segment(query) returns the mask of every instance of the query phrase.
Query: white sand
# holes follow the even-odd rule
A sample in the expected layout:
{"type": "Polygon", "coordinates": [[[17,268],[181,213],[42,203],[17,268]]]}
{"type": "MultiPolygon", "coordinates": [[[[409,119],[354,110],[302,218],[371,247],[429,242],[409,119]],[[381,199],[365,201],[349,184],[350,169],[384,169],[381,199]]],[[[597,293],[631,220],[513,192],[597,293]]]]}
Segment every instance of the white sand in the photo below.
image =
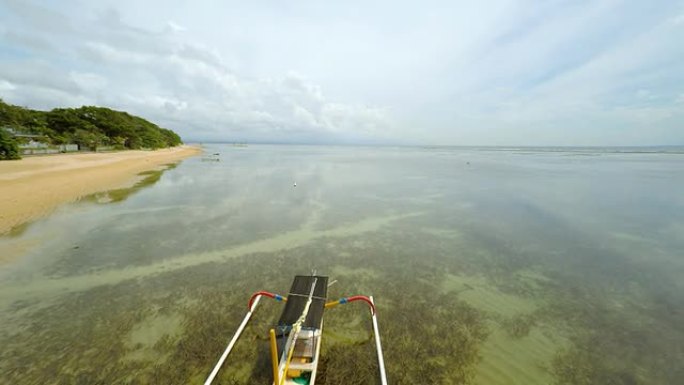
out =
{"type": "Polygon", "coordinates": [[[173,148],[150,151],[127,151],[107,153],[77,154],[65,154],[24,158],[19,161],[0,161],[0,235],[8,233],[13,227],[35,220],[50,213],[61,204],[72,202],[86,195],[127,186],[134,181],[139,173],[201,153],[202,149],[198,147],[185,145],[173,148]]]}

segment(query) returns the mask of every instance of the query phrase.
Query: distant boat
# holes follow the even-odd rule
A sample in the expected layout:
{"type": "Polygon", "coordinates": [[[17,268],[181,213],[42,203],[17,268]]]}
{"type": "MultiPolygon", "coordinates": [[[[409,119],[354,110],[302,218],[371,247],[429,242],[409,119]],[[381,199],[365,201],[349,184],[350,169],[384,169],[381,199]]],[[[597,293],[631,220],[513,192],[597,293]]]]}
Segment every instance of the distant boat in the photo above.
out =
{"type": "Polygon", "coordinates": [[[221,154],[219,153],[213,153],[212,155],[206,156],[202,158],[202,161],[220,161],[219,155],[221,154]]]}
{"type": "Polygon", "coordinates": [[[204,385],[210,385],[245,328],[256,308],[262,296],[286,303],[277,325],[269,331],[270,339],[273,380],[273,385],[314,385],[320,356],[324,310],[342,304],[358,301],[363,301],[369,305],[372,319],[379,367],[379,374],[382,385],[387,385],[383,356],[377,322],[375,305],[372,297],[356,296],[342,298],[336,301],[327,302],[328,277],[312,275],[295,277],[287,297],[264,291],[253,293],[248,304],[248,312],[206,381],[204,385]]]}

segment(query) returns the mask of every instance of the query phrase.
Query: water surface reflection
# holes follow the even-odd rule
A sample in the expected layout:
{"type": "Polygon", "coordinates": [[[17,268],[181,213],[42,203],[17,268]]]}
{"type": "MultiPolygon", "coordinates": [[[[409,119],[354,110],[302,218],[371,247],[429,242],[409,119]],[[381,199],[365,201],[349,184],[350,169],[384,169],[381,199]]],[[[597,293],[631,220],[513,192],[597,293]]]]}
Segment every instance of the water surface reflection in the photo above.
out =
{"type": "MultiPolygon", "coordinates": [[[[0,376],[14,383],[201,383],[243,314],[249,293],[260,288],[284,293],[293,275],[315,269],[338,280],[329,295],[372,293],[378,302],[389,376],[392,383],[535,384],[671,384],[683,381],[684,313],[683,261],[684,227],[684,156],[676,154],[587,151],[538,151],[534,149],[415,148],[367,148],[299,146],[261,146],[239,147],[216,145],[207,150],[220,153],[218,162],[189,159],[163,174],[155,184],[122,199],[105,205],[88,202],[67,206],[46,220],[31,225],[11,242],[28,242],[23,258],[0,266],[0,376]]],[[[327,312],[321,383],[375,383],[375,368],[365,312],[351,306],[327,312]]],[[[265,333],[280,309],[274,303],[263,306],[221,376],[223,383],[270,383],[265,333]]],[[[2,239],[0,249],[7,248],[10,240],[2,239]]]]}

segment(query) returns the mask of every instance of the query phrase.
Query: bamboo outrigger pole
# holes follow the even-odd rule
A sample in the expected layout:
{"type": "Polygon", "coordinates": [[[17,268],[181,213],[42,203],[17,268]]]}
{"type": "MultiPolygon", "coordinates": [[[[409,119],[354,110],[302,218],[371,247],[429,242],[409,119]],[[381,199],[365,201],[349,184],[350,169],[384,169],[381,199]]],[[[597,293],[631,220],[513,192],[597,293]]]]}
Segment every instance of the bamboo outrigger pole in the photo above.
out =
{"type": "Polygon", "coordinates": [[[357,296],[346,297],[325,304],[325,308],[332,308],[342,304],[345,304],[356,301],[364,301],[369,305],[371,313],[377,356],[381,382],[382,385],[387,385],[386,373],[385,371],[384,358],[381,345],[379,329],[377,321],[377,314],[375,305],[373,300],[373,296],[368,297],[360,295],[355,295],[357,296]]]}
{"type": "Polygon", "coordinates": [[[262,295],[258,295],[254,301],[251,305],[249,310],[230,342],[209,376],[203,385],[210,385],[218,373],[221,367],[237,341],[250,319],[252,314],[256,308],[262,295]]]}
{"type": "MultiPolygon", "coordinates": [[[[385,372],[384,360],[380,338],[379,330],[377,320],[377,314],[374,310],[372,313],[372,320],[375,339],[377,355],[381,381],[381,385],[387,385],[386,373],[385,372]]],[[[370,296],[370,301],[373,305],[373,311],[374,309],[374,305],[373,296],[370,296]]]]}

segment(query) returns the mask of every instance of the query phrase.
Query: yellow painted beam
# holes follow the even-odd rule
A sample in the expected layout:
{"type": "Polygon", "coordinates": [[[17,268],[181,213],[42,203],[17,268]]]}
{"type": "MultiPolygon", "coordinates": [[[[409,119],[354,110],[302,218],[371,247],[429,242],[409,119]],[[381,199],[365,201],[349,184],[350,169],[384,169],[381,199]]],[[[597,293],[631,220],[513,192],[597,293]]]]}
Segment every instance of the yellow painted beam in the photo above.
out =
{"type": "Polygon", "coordinates": [[[280,384],[279,379],[278,367],[277,346],[275,333],[274,329],[270,329],[270,338],[271,352],[272,364],[273,370],[274,384],[280,384]]]}

